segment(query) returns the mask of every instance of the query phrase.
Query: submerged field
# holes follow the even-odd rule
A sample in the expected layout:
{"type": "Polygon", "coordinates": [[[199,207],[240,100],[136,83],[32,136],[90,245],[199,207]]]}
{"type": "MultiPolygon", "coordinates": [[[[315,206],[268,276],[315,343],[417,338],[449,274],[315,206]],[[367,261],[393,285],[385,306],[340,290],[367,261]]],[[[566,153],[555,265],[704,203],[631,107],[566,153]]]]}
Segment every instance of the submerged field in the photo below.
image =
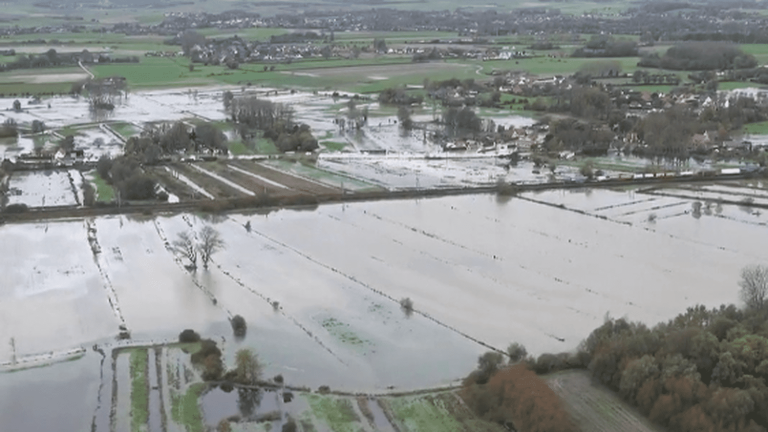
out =
{"type": "MultiPolygon", "coordinates": [[[[0,256],[0,265],[7,270],[0,294],[0,339],[14,343],[0,345],[0,362],[7,371],[85,355],[83,359],[42,368],[43,372],[91,362],[107,352],[102,378],[91,374],[80,383],[101,399],[100,411],[90,406],[81,422],[132,425],[132,403],[150,408],[137,421],[185,424],[186,419],[173,404],[192,404],[203,389],[182,369],[186,385],[175,385],[168,364],[185,365],[186,353],[170,346],[111,351],[122,324],[131,333],[133,346],[173,343],[181,330],[191,328],[219,342],[231,367],[236,349],[251,347],[265,364],[265,377],[281,374],[290,385],[377,393],[450,385],[472,370],[478,355],[491,347],[502,349],[510,342],[523,343],[532,355],[571,350],[609,314],[653,324],[699,302],[711,307],[737,301],[737,279],[741,266],[764,259],[759,244],[751,241],[766,224],[766,216],[723,201],[730,194],[759,198],[768,194],[763,183],[733,182],[701,186],[686,196],[683,190],[584,190],[531,193],[514,199],[488,195],[321,206],[313,209],[207,216],[113,217],[0,226],[0,243],[14,245],[11,253],[0,256]],[[188,273],[182,260],[166,248],[179,232],[197,230],[209,223],[221,233],[228,246],[214,256],[210,269],[188,273]],[[227,319],[236,314],[244,316],[249,327],[245,339],[234,339],[227,319]],[[414,314],[405,314],[397,302],[406,296],[414,301],[414,314]],[[690,211],[697,200],[703,200],[701,214],[690,211]],[[109,397],[114,379],[117,399],[109,397]],[[154,390],[155,379],[165,383],[154,390]]],[[[373,430],[380,414],[388,418],[393,430],[422,431],[452,398],[379,399],[369,424],[358,400],[300,395],[288,411],[323,430],[373,430]],[[339,403],[356,406],[350,419],[337,418],[339,403]],[[298,413],[314,412],[307,420],[298,413]]],[[[3,398],[0,409],[11,424],[28,425],[31,407],[19,409],[12,398],[3,398]]],[[[477,430],[470,417],[450,414],[438,430],[477,430]]],[[[18,376],[21,383],[37,374],[36,368],[3,376],[5,392],[17,388],[4,376],[18,376]]]]}

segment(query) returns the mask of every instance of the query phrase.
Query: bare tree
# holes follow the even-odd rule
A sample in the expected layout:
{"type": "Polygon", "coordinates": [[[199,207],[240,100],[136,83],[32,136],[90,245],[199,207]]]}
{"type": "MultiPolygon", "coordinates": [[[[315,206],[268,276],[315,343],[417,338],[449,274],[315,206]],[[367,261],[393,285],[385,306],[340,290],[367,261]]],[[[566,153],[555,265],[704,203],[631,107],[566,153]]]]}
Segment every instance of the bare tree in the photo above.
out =
{"type": "Polygon", "coordinates": [[[256,384],[260,378],[263,368],[257,356],[251,349],[245,348],[237,351],[235,358],[236,365],[235,369],[237,381],[243,384],[256,384]]]}
{"type": "Polygon", "coordinates": [[[740,295],[747,307],[751,309],[761,309],[768,305],[768,266],[756,264],[746,266],[742,269],[739,284],[741,288],[740,295]]]}
{"type": "Polygon", "coordinates": [[[177,239],[172,242],[172,250],[177,253],[182,255],[190,261],[188,268],[193,269],[197,269],[197,249],[195,246],[195,242],[188,232],[182,232],[178,234],[177,239]]]}
{"type": "Polygon", "coordinates": [[[204,268],[207,269],[212,255],[219,250],[223,248],[225,244],[218,231],[209,225],[205,225],[201,230],[199,234],[200,242],[198,248],[204,268]]]}

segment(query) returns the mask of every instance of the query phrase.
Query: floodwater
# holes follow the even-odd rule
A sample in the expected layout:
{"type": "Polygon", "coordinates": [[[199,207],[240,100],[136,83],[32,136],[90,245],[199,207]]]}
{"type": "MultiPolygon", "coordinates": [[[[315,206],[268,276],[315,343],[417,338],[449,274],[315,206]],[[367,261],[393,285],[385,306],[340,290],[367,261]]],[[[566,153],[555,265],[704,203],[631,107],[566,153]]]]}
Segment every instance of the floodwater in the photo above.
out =
{"type": "Polygon", "coordinates": [[[70,172],[62,170],[49,171],[24,171],[13,173],[10,178],[9,188],[10,188],[7,204],[24,204],[30,207],[63,206],[74,206],[80,203],[77,193],[82,178],[76,170],[70,172]]]}
{"type": "MultiPolygon", "coordinates": [[[[231,368],[238,348],[251,348],[259,355],[266,379],[281,373],[289,385],[367,392],[414,389],[454,384],[475,366],[477,357],[491,346],[502,350],[511,342],[523,343],[532,355],[573,350],[608,314],[652,324],[671,318],[696,303],[711,307],[737,302],[739,270],[746,264],[766,263],[762,243],[754,241],[768,224],[768,217],[734,205],[703,204],[701,214],[692,214],[697,197],[671,197],[634,190],[580,190],[523,193],[518,199],[483,195],[326,205],[308,211],[280,210],[265,214],[237,213],[205,218],[191,215],[148,217],[111,216],[92,219],[0,226],[0,243],[11,248],[0,256],[0,267],[6,270],[0,288],[0,342],[0,363],[6,365],[82,347],[88,351],[82,359],[43,368],[0,374],[0,414],[14,429],[53,430],[43,420],[28,414],[37,402],[70,412],[60,430],[86,430],[94,417],[102,428],[105,410],[97,411],[100,356],[88,348],[93,344],[110,346],[123,323],[136,343],[172,342],[188,327],[218,342],[231,368]],[[197,233],[206,223],[216,227],[226,244],[207,269],[188,272],[185,259],[171,252],[167,246],[182,232],[197,233]],[[244,339],[234,339],[228,318],[242,314],[249,328],[244,339]],[[89,397],[67,398],[56,392],[80,388],[89,397]],[[414,303],[414,314],[405,314],[398,302],[408,296],[414,303]]],[[[204,397],[203,406],[208,424],[239,412],[237,397],[214,389],[204,397]]],[[[116,426],[127,426],[130,383],[127,354],[118,356],[116,426]]],[[[727,186],[758,197],[765,192],[761,184],[731,183],[727,186]]],[[[148,366],[151,386],[157,382],[154,353],[148,366]]],[[[150,429],[158,429],[159,409],[150,409],[150,429]]],[[[732,192],[720,184],[701,187],[715,193],[732,192]]],[[[256,412],[267,409],[273,398],[263,398],[256,412]]],[[[152,388],[149,399],[158,403],[161,392],[152,388]]],[[[100,398],[109,401],[111,387],[107,385],[100,398]]]]}
{"type": "Polygon", "coordinates": [[[4,269],[0,283],[0,362],[10,361],[14,355],[18,357],[65,350],[103,338],[117,335],[118,322],[112,312],[99,270],[94,261],[92,250],[87,239],[86,223],[79,221],[46,222],[0,226],[0,241],[5,251],[0,256],[0,268],[4,269]],[[13,347],[8,343],[12,338],[15,342],[13,347]]]}
{"type": "MultiPolygon", "coordinates": [[[[94,220],[92,232],[100,251],[95,262],[83,222],[58,222],[0,227],[0,240],[17,248],[0,258],[3,268],[11,269],[4,279],[0,341],[14,338],[17,357],[82,345],[115,333],[122,319],[136,340],[159,342],[174,339],[184,328],[193,328],[210,337],[222,337],[230,364],[238,347],[254,347],[266,364],[267,377],[282,373],[290,384],[353,389],[413,388],[450,383],[470,370],[484,343],[503,349],[511,341],[523,343],[531,353],[572,350],[608,313],[651,324],[670,318],[696,303],[712,306],[738,301],[736,284],[741,266],[764,259],[759,243],[752,241],[766,219],[727,205],[697,219],[689,213],[692,201],[627,192],[598,190],[575,192],[556,191],[503,200],[488,195],[322,206],[311,212],[283,210],[264,215],[236,213],[210,221],[187,215],[154,218],[105,217],[94,220]],[[181,231],[195,232],[208,222],[224,237],[227,247],[216,254],[210,268],[190,273],[166,245],[181,231]],[[245,316],[249,328],[245,340],[233,340],[227,318],[236,314],[245,316]],[[403,297],[412,298],[417,313],[407,317],[397,303],[403,297]],[[659,212],[657,220],[648,222],[649,212],[659,212]],[[108,298],[116,298],[117,307],[111,308],[108,298]]],[[[7,362],[14,354],[6,343],[0,349],[7,362]]]]}
{"type": "Polygon", "coordinates": [[[329,155],[319,158],[317,164],[319,168],[341,173],[361,181],[385,186],[391,189],[407,189],[485,186],[492,186],[501,181],[523,183],[541,183],[554,180],[560,180],[577,176],[578,169],[569,167],[559,167],[557,176],[553,178],[546,170],[535,170],[532,162],[523,162],[511,167],[507,159],[491,156],[472,158],[455,155],[439,159],[427,159],[423,155],[362,157],[337,155],[329,155]]]}
{"type": "Polygon", "coordinates": [[[90,431],[94,414],[97,407],[101,356],[91,351],[81,358],[48,366],[12,372],[0,372],[0,416],[3,431],[13,432],[18,431],[90,431]]]}

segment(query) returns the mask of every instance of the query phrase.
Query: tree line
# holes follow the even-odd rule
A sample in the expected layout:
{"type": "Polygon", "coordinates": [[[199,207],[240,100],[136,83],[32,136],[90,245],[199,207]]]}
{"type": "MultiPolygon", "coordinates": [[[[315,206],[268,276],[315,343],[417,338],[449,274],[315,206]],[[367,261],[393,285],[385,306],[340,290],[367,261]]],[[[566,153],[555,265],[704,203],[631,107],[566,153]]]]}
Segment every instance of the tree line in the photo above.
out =
{"type": "Polygon", "coordinates": [[[739,294],[744,304],[742,309],[730,304],[711,309],[698,305],[668,321],[649,327],[642,323],[606,317],[605,322],[589,334],[574,353],[542,354],[536,358],[529,356],[521,345],[512,343],[506,352],[491,351],[479,357],[477,369],[465,379],[460,394],[478,416],[523,430],[555,432],[576,430],[558,398],[537,375],[570,368],[586,368],[596,380],[609,387],[655,422],[677,432],[765,432],[768,427],[768,278],[768,266],[756,264],[742,268],[739,294]]]}
{"type": "Polygon", "coordinates": [[[657,53],[646,54],[638,61],[638,66],[668,69],[673,70],[720,70],[753,68],[757,66],[757,62],[754,56],[745,53],[735,45],[722,43],[704,42],[688,42],[670,47],[662,57],[657,53]]]}
{"type": "Polygon", "coordinates": [[[77,66],[79,61],[88,64],[97,63],[139,63],[139,58],[135,56],[117,57],[108,56],[103,54],[94,55],[86,50],[80,53],[58,53],[55,49],[51,48],[47,52],[37,55],[31,54],[18,56],[14,61],[7,63],[0,63],[0,72],[21,69],[27,69],[46,68],[58,66],[77,66]]]}
{"type": "Polygon", "coordinates": [[[294,122],[294,110],[290,106],[254,96],[235,97],[231,92],[225,92],[223,96],[224,108],[230,118],[237,126],[238,133],[245,142],[252,140],[256,137],[256,131],[263,131],[263,137],[272,140],[278,149],[284,152],[291,151],[312,151],[319,148],[318,142],[308,125],[294,122]]]}
{"type": "Polygon", "coordinates": [[[224,154],[228,153],[227,139],[225,134],[214,125],[208,122],[192,126],[186,124],[182,122],[178,122],[171,124],[163,123],[146,129],[138,136],[130,137],[126,143],[124,151],[125,155],[134,157],[142,163],[155,163],[170,155],[185,154],[191,152],[204,152],[224,154]]]}

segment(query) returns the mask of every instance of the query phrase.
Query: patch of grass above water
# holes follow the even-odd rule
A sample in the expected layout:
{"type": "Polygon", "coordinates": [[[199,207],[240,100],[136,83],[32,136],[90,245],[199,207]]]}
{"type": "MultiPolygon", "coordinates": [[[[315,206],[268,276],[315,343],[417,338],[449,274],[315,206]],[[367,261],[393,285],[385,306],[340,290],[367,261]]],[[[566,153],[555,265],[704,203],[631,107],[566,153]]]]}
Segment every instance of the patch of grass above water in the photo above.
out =
{"type": "Polygon", "coordinates": [[[187,432],[205,432],[205,427],[199,403],[199,399],[206,387],[206,383],[194,383],[188,387],[186,392],[182,396],[171,391],[171,413],[173,421],[184,426],[187,432]]]}
{"type": "Polygon", "coordinates": [[[352,403],[349,399],[329,396],[313,395],[308,395],[307,399],[314,414],[318,419],[326,423],[333,432],[356,432],[363,428],[360,424],[360,419],[354,410],[352,403]]]}
{"type": "Polygon", "coordinates": [[[148,367],[148,353],[146,349],[132,349],[130,353],[131,396],[131,428],[132,432],[143,431],[147,430],[149,403],[147,367],[148,367]]]}
{"type": "Polygon", "coordinates": [[[114,200],[115,193],[113,188],[94,170],[90,175],[90,179],[96,188],[97,194],[97,201],[104,202],[110,202],[114,200]]]}
{"type": "Polygon", "coordinates": [[[112,123],[110,126],[113,130],[126,139],[138,134],[138,130],[133,124],[124,122],[119,122],[117,123],[112,123]]]}
{"type": "Polygon", "coordinates": [[[245,145],[240,139],[236,141],[229,141],[229,151],[234,155],[238,155],[251,154],[254,152],[245,145]]]}
{"type": "Polygon", "coordinates": [[[333,318],[327,318],[322,321],[321,325],[333,336],[342,343],[354,346],[362,346],[370,344],[369,341],[361,339],[359,336],[349,329],[349,325],[341,322],[333,318]]]}
{"type": "Polygon", "coordinates": [[[280,153],[272,140],[265,138],[260,138],[255,141],[255,145],[256,153],[261,154],[276,154],[280,153]]]}
{"type": "Polygon", "coordinates": [[[384,403],[388,404],[394,416],[408,431],[431,432],[449,432],[451,431],[462,432],[466,429],[463,424],[455,418],[453,414],[447,410],[445,404],[433,403],[433,400],[440,403],[440,400],[432,397],[402,397],[400,398],[386,399],[384,403]]]}
{"type": "Polygon", "coordinates": [[[334,151],[340,151],[344,149],[347,145],[347,143],[334,141],[324,141],[320,142],[320,144],[329,150],[334,151]]]}

